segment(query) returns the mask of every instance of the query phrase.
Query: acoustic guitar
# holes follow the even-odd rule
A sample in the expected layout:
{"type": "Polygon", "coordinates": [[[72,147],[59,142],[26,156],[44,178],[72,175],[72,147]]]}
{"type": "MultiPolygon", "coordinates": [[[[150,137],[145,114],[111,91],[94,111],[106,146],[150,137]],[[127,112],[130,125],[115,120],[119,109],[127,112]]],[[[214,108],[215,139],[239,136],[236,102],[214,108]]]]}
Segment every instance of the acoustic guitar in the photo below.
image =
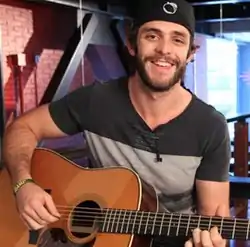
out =
{"type": "Polygon", "coordinates": [[[32,175],[37,184],[51,195],[62,217],[58,221],[39,231],[29,231],[20,219],[17,211],[10,181],[7,171],[3,169],[0,174],[0,246],[7,247],[18,247],[59,246],[56,241],[67,242],[64,246],[123,247],[149,247],[152,243],[151,239],[155,236],[190,236],[193,228],[209,229],[216,225],[223,237],[227,239],[234,239],[249,240],[249,220],[244,219],[211,217],[162,212],[158,211],[158,202],[154,190],[141,180],[136,173],[129,169],[120,167],[93,169],[87,169],[79,166],[53,151],[37,147],[32,158],[32,175]]]}

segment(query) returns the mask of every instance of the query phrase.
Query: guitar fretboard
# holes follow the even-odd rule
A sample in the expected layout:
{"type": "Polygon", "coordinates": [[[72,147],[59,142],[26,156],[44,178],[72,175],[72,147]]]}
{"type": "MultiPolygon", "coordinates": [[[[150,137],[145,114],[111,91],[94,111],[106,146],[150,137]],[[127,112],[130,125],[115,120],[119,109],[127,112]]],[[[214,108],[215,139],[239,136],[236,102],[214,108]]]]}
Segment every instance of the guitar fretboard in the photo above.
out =
{"type": "Polygon", "coordinates": [[[227,239],[237,239],[248,240],[250,236],[249,231],[250,221],[246,219],[231,218],[213,217],[194,215],[180,214],[176,214],[157,212],[149,212],[113,209],[105,209],[100,215],[96,217],[101,232],[114,233],[134,234],[138,235],[179,236],[190,236],[193,229],[198,228],[205,230],[210,230],[212,227],[217,226],[221,235],[227,239]]]}

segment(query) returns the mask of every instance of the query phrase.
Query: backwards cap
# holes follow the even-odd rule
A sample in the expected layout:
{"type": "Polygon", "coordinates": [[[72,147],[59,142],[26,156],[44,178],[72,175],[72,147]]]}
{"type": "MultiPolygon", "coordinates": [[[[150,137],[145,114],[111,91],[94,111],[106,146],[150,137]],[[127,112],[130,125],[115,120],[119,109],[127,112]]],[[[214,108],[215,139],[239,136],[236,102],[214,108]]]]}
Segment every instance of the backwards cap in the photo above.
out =
{"type": "Polygon", "coordinates": [[[183,26],[188,29],[191,35],[194,36],[195,28],[195,19],[193,7],[192,8],[191,4],[184,0],[173,0],[169,1],[163,0],[139,0],[135,11],[135,15],[134,19],[136,24],[140,26],[147,22],[152,21],[158,21],[156,20],[171,22],[179,24],[183,26]]]}

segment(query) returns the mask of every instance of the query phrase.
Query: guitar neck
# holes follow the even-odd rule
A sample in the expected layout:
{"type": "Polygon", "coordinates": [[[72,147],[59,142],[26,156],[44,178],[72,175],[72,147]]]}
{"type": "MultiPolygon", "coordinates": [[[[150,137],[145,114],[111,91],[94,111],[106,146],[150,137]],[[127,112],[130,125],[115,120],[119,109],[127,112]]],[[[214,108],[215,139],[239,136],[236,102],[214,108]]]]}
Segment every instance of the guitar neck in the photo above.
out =
{"type": "Polygon", "coordinates": [[[250,221],[246,219],[215,217],[183,214],[155,212],[148,212],[114,209],[106,209],[101,217],[102,220],[99,221],[100,231],[110,233],[119,233],[140,235],[163,236],[191,236],[192,230],[199,227],[202,230],[209,230],[214,226],[218,227],[220,234],[226,239],[248,240],[250,236],[249,231],[250,221]]]}

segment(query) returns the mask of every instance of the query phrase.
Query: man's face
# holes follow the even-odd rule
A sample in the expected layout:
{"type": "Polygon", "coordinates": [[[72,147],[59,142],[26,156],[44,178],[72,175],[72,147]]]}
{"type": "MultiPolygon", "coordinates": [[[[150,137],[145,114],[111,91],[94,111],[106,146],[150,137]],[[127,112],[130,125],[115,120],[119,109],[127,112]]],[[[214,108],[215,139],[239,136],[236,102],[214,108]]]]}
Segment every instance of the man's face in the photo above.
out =
{"type": "Polygon", "coordinates": [[[174,23],[162,21],[152,21],[144,24],[138,31],[136,51],[131,55],[135,55],[137,72],[141,79],[142,83],[152,91],[157,92],[162,92],[167,91],[170,89],[183,78],[186,68],[186,64],[190,61],[191,57],[188,57],[188,54],[190,46],[190,35],[188,31],[185,27],[174,23]]]}

